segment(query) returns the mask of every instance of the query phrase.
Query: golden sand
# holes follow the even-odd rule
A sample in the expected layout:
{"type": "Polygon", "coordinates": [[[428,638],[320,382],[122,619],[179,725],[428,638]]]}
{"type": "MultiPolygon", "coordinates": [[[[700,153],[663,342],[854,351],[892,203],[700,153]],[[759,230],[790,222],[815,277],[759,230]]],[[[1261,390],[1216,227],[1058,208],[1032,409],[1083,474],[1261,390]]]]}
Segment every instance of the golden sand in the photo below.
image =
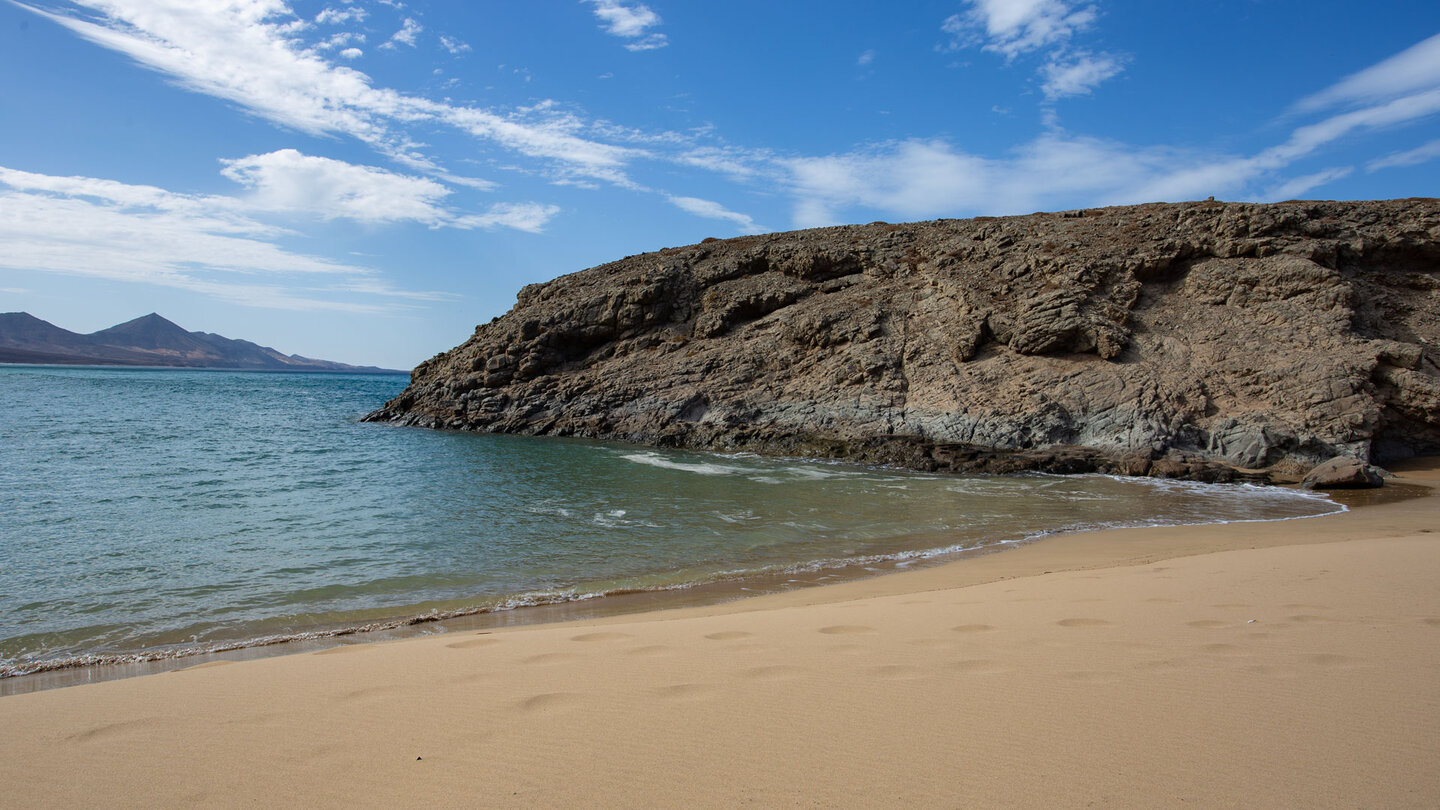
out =
{"type": "MultiPolygon", "coordinates": [[[[243,662],[217,662],[158,675],[0,698],[0,807],[305,806],[461,807],[632,806],[715,807],[1440,807],[1440,497],[1426,495],[1317,519],[1259,524],[1113,531],[1067,536],[942,567],[711,606],[584,622],[440,635],[243,662]]],[[[1404,480],[1429,487],[1440,478],[1429,463],[1409,465],[1404,480]]]]}

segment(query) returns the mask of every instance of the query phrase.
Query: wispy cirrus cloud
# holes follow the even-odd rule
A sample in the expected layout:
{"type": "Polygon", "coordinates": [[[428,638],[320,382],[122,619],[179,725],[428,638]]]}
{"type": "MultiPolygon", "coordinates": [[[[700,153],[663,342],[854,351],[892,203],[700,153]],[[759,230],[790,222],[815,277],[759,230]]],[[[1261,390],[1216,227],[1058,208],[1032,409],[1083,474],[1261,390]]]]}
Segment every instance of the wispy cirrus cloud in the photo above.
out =
{"type": "Polygon", "coordinates": [[[1367,164],[1366,169],[1371,172],[1383,169],[1419,165],[1440,158],[1440,139],[1435,139],[1415,148],[1394,153],[1378,159],[1373,160],[1367,164]]]}
{"type": "MultiPolygon", "coordinates": [[[[326,58],[330,52],[343,61],[359,58],[363,32],[333,32],[315,40],[313,26],[363,20],[353,6],[333,7],[318,14],[316,23],[298,18],[282,0],[73,0],[69,8],[45,8],[19,0],[10,0],[71,30],[85,39],[125,55],[189,90],[223,99],[263,119],[313,135],[344,135],[361,141],[389,159],[446,183],[484,190],[494,189],[494,181],[461,177],[448,170],[408,133],[414,128],[452,127],[482,145],[510,155],[504,164],[568,185],[608,184],[639,192],[667,195],[636,182],[629,173],[638,161],[655,161],[709,168],[713,162],[692,157],[705,152],[694,135],[647,133],[590,120],[550,100],[506,111],[456,104],[377,86],[368,74],[326,58]]],[[[588,0],[608,29],[638,50],[656,46],[658,15],[641,4],[588,0]]],[[[476,223],[522,223],[524,231],[540,228],[554,206],[510,203],[510,215],[476,214],[476,223]]],[[[443,47],[462,52],[467,44],[442,40],[443,47]]],[[[418,23],[400,28],[418,33],[418,23]]]]}
{"type": "MultiPolygon", "coordinates": [[[[395,308],[393,301],[358,300],[333,294],[334,289],[374,275],[366,268],[288,250],[276,243],[287,231],[245,216],[231,205],[147,186],[131,186],[97,178],[45,176],[0,167],[0,239],[7,247],[0,255],[0,266],[18,270],[57,273],[183,289],[247,305],[276,309],[372,312],[395,308]]],[[[388,297],[434,300],[436,293],[399,293],[388,297]]]]}
{"type": "Polygon", "coordinates": [[[660,16],[644,4],[631,2],[627,3],[622,0],[581,0],[594,6],[593,11],[607,33],[628,40],[623,47],[632,51],[647,51],[665,47],[669,44],[667,34],[649,30],[662,23],[660,16]]]}
{"type": "Polygon", "coordinates": [[[743,233],[750,234],[761,233],[770,230],[758,224],[748,215],[728,209],[719,203],[701,198],[681,196],[669,196],[668,200],[671,204],[687,212],[701,217],[732,222],[743,233]]]}
{"type": "Polygon", "coordinates": [[[93,42],[126,55],[142,65],[163,74],[184,88],[229,101],[264,119],[311,134],[342,134],[359,139],[391,158],[410,140],[404,133],[408,126],[442,124],[457,128],[490,145],[545,161],[557,178],[587,177],[605,182],[628,183],[623,166],[642,153],[585,136],[585,125],[573,116],[557,115],[543,105],[506,113],[437,101],[376,86],[366,73],[327,61],[321,52],[296,39],[297,18],[278,0],[77,0],[96,13],[88,18],[18,3],[93,42]]]}
{"type": "MultiPolygon", "coordinates": [[[[787,183],[796,199],[794,216],[796,226],[835,224],[856,208],[915,218],[986,213],[1018,213],[1102,204],[1121,204],[1221,196],[1261,201],[1293,198],[1353,173],[1353,166],[1335,166],[1294,176],[1286,175],[1301,161],[1312,158],[1339,140],[1371,132],[1390,131],[1440,114],[1440,72],[1431,78],[1428,61],[1410,59],[1413,48],[1355,76],[1390,76],[1388,82],[1344,80],[1314,96],[1355,107],[1295,127],[1283,141],[1247,156],[1131,144],[1049,131],[999,157],[970,154],[943,140],[911,139],[828,156],[779,160],[788,173],[787,183]],[[1403,73],[1389,69],[1398,61],[1421,68],[1403,73]]],[[[1440,141],[1434,141],[1371,163],[1372,169],[1440,158],[1440,141]]]]}
{"type": "Polygon", "coordinates": [[[450,189],[433,180],[286,150],[224,161],[221,173],[248,189],[240,196],[181,194],[157,187],[82,176],[52,176],[0,167],[0,256],[0,267],[86,276],[180,288],[254,306],[288,309],[327,309],[366,312],[394,308],[394,300],[431,301],[449,297],[440,293],[408,291],[392,286],[371,269],[287,249],[280,243],[298,235],[292,228],[296,215],[379,224],[414,222],[434,228],[541,230],[560,209],[540,203],[498,203],[480,212],[460,212],[442,204],[450,189]],[[268,283],[238,282],[236,278],[260,276],[281,280],[268,283]],[[285,216],[285,228],[270,222],[277,214],[285,216]]]}
{"type": "Polygon", "coordinates": [[[1436,34],[1397,54],[1348,77],[1319,92],[1302,99],[1292,107],[1296,112],[1311,113],[1337,106],[1372,105],[1440,87],[1440,34],[1436,34]]]}
{"type": "Polygon", "coordinates": [[[489,229],[496,227],[503,227],[535,233],[539,233],[560,210],[559,206],[537,203],[501,203],[491,206],[485,213],[462,215],[449,223],[456,227],[489,229]]]}

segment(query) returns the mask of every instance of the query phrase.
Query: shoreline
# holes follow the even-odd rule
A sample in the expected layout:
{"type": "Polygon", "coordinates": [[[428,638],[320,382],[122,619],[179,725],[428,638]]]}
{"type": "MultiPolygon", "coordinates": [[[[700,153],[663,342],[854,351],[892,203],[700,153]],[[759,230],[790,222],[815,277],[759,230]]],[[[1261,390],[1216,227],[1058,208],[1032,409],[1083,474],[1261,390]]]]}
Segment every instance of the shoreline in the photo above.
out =
{"type": "MultiPolygon", "coordinates": [[[[977,547],[962,547],[937,534],[933,541],[943,545],[876,557],[810,560],[772,570],[718,573],[714,578],[662,586],[627,588],[593,593],[578,585],[574,594],[513,594],[497,605],[445,606],[414,614],[312,627],[190,645],[170,645],[117,653],[80,654],[35,662],[10,662],[10,669],[34,668],[26,672],[0,673],[0,697],[111,680],[146,676],[213,662],[240,661],[318,651],[341,645],[375,643],[446,633],[602,619],[656,611],[723,605],[730,602],[954,564],[1064,536],[1094,532],[1307,520],[1337,513],[1289,517],[1244,519],[1214,522],[1072,528],[1048,531],[977,547]]],[[[1370,503],[1417,497],[1404,484],[1375,490],[1314,493],[1317,498],[1338,505],[1340,512],[1370,503]]],[[[1087,473],[1117,480],[1130,481],[1134,477],[1087,473]]]]}
{"type": "Polygon", "coordinates": [[[404,805],[521,807],[563,804],[905,806],[1075,806],[1434,807],[1440,800],[1433,754],[1440,742],[1440,539],[1440,463],[1428,458],[1393,470],[1431,494],[1304,521],[1115,530],[1068,535],[950,564],[727,603],[553,624],[449,633],[242,662],[209,662],[170,673],[0,698],[0,774],[10,807],[75,807],[102,795],[114,806],[251,805],[290,795],[321,807],[404,805]]]}

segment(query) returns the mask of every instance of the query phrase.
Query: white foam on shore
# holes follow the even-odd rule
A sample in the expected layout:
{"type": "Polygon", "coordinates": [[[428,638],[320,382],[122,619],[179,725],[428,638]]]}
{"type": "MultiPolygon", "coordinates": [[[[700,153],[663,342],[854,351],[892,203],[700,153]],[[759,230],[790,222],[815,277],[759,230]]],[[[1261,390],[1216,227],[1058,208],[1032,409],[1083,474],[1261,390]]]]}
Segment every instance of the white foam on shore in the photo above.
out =
{"type": "Polygon", "coordinates": [[[734,466],[708,463],[690,463],[678,462],[664,457],[656,453],[636,453],[620,455],[624,459],[639,464],[660,468],[694,473],[705,475],[727,475],[748,472],[746,468],[734,466]]]}

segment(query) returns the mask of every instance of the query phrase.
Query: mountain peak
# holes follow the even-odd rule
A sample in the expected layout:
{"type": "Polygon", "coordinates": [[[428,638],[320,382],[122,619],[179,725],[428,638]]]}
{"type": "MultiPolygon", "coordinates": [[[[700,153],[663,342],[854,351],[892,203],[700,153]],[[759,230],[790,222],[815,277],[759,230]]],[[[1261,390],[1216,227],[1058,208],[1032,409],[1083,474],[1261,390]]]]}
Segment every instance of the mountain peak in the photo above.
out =
{"type": "Polygon", "coordinates": [[[0,313],[0,363],[176,366],[180,367],[310,371],[392,372],[385,369],[351,366],[346,364],[286,355],[245,340],[233,340],[217,334],[189,331],[154,312],[88,335],[76,334],[24,312],[0,313]]]}
{"type": "Polygon", "coordinates": [[[167,350],[185,353],[205,349],[205,344],[183,328],[156,313],[152,313],[89,335],[92,341],[108,345],[120,345],[153,350],[167,350]]]}

